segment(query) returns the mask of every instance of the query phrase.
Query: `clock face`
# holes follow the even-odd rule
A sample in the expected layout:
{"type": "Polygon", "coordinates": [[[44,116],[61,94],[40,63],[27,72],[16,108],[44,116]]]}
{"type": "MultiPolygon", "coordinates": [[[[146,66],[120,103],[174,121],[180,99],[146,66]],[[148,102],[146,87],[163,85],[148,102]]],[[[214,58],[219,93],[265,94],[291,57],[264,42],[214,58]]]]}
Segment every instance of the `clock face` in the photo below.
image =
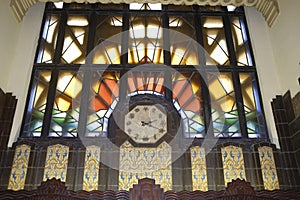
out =
{"type": "Polygon", "coordinates": [[[158,141],[163,135],[167,133],[167,117],[162,106],[156,105],[136,105],[131,111],[127,113],[125,117],[125,121],[124,130],[135,142],[147,144],[148,143],[154,143],[158,141]]]}

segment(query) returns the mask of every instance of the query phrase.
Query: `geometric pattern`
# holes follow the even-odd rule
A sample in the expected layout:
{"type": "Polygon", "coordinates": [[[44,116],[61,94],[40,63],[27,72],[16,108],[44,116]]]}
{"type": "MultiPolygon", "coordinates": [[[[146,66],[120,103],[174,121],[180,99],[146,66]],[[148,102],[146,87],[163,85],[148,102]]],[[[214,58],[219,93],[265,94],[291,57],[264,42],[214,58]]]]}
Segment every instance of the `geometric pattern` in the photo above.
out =
{"type": "Polygon", "coordinates": [[[83,186],[83,190],[88,191],[97,190],[98,188],[99,169],[100,163],[100,147],[96,146],[90,146],[86,148],[85,162],[84,169],[83,186]]]}
{"type": "Polygon", "coordinates": [[[279,185],[276,168],[274,158],[273,151],[271,147],[265,146],[263,147],[259,147],[258,149],[261,167],[263,180],[264,184],[264,189],[267,190],[272,190],[279,189],[279,185]]]}
{"type": "Polygon", "coordinates": [[[191,157],[192,177],[193,192],[194,191],[198,190],[203,191],[208,191],[207,176],[206,166],[205,149],[198,146],[195,146],[190,149],[191,157]]]}
{"type": "Polygon", "coordinates": [[[172,176],[171,153],[171,148],[169,144],[165,142],[161,144],[156,148],[144,148],[134,147],[127,141],[122,144],[120,151],[120,156],[119,179],[119,190],[128,190],[133,187],[133,184],[137,184],[139,179],[146,178],[150,178],[155,179],[156,184],[160,184],[164,191],[172,190],[172,176]]]}
{"type": "Polygon", "coordinates": [[[221,149],[223,165],[224,177],[225,186],[227,186],[227,183],[232,182],[232,180],[241,179],[246,180],[246,177],[244,163],[243,152],[241,147],[236,147],[231,145],[229,146],[224,147],[221,149]]]}
{"type": "Polygon", "coordinates": [[[28,167],[28,163],[30,154],[30,151],[31,147],[27,145],[24,144],[24,145],[17,146],[16,149],[12,166],[8,187],[9,190],[23,190],[24,188],[26,177],[28,167]]]}
{"type": "Polygon", "coordinates": [[[66,178],[68,162],[69,148],[68,146],[60,145],[61,144],[58,144],[50,146],[47,149],[46,161],[44,171],[43,181],[45,181],[48,179],[54,178],[59,179],[63,182],[66,182],[66,178]]]}

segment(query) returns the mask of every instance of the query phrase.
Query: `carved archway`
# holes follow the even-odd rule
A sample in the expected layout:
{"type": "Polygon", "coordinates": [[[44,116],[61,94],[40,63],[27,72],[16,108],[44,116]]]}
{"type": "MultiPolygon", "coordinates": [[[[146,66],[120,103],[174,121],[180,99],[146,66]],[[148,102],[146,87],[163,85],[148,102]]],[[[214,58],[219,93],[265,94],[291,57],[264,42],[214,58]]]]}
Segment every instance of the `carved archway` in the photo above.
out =
{"type": "MultiPolygon", "coordinates": [[[[253,6],[257,8],[263,15],[268,25],[271,27],[279,14],[279,9],[278,0],[147,0],[147,2],[152,3],[173,4],[177,5],[181,4],[190,5],[194,4],[201,5],[206,5],[215,6],[220,5],[224,6],[228,5],[241,6],[253,6]]],[[[48,0],[11,0],[11,7],[18,21],[22,21],[22,19],[26,13],[29,8],[38,2],[47,2],[48,0]]],[[[98,2],[105,3],[131,3],[135,0],[64,0],[63,1],[67,3],[73,2],[82,3],[94,3],[98,2]]],[[[50,1],[55,2],[62,1],[62,0],[50,0],[50,1]]]]}

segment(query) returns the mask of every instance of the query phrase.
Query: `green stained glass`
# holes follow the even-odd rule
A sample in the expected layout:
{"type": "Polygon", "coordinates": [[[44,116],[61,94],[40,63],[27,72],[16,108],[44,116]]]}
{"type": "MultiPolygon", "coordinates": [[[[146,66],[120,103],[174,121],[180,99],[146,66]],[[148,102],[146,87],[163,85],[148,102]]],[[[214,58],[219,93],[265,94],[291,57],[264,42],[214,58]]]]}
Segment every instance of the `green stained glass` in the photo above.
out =
{"type": "Polygon", "coordinates": [[[26,132],[25,135],[30,136],[39,137],[41,134],[41,132],[46,106],[48,92],[50,79],[51,79],[51,71],[44,70],[42,71],[38,71],[36,72],[34,81],[35,87],[32,91],[31,93],[32,93],[29,107],[30,107],[31,111],[31,115],[26,119],[28,120],[25,124],[24,131],[26,132]]]}
{"type": "Polygon", "coordinates": [[[81,76],[81,72],[77,73],[73,71],[62,71],[59,73],[58,80],[56,90],[56,94],[52,112],[52,116],[51,125],[50,129],[49,136],[54,137],[58,137],[62,136],[67,137],[77,137],[77,129],[79,117],[79,103],[78,103],[81,93],[82,87],[81,76]]]}
{"type": "Polygon", "coordinates": [[[210,93],[211,99],[211,108],[214,133],[215,137],[241,137],[241,132],[239,122],[238,113],[236,105],[235,94],[233,86],[233,82],[231,73],[223,73],[218,74],[209,74],[208,85],[210,93]]]}
{"type": "Polygon", "coordinates": [[[259,98],[257,88],[255,85],[256,84],[255,77],[253,73],[241,73],[239,74],[242,91],[244,107],[246,120],[248,135],[249,138],[266,137],[265,131],[264,120],[264,119],[260,106],[259,98]]]}

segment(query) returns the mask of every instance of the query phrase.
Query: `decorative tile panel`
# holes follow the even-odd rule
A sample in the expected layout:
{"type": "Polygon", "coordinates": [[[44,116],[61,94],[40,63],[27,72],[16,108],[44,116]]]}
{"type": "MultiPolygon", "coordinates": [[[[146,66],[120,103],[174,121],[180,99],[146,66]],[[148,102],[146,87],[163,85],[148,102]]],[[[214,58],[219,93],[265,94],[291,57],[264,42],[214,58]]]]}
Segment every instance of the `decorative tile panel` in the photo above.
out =
{"type": "Polygon", "coordinates": [[[8,187],[8,189],[13,190],[23,190],[24,188],[26,177],[28,167],[28,163],[30,154],[30,151],[31,147],[27,145],[21,145],[16,147],[14,158],[11,171],[8,187]]]}
{"type": "Polygon", "coordinates": [[[279,189],[279,184],[278,179],[275,162],[274,160],[273,151],[271,147],[263,146],[265,147],[259,147],[258,149],[261,167],[263,180],[264,184],[264,189],[267,190],[272,190],[279,189]]]}
{"type": "Polygon", "coordinates": [[[100,147],[96,146],[90,146],[86,148],[85,162],[84,169],[83,186],[83,190],[90,191],[99,189],[98,188],[99,170],[100,160],[100,147]]]}
{"type": "Polygon", "coordinates": [[[197,190],[204,191],[208,191],[207,178],[206,164],[205,149],[198,146],[195,146],[190,149],[191,157],[192,177],[192,179],[193,191],[197,190]]]}
{"type": "Polygon", "coordinates": [[[69,147],[64,145],[56,144],[57,145],[49,146],[47,149],[46,161],[45,166],[44,172],[43,181],[47,181],[45,180],[53,178],[59,179],[63,182],[67,181],[66,180],[67,168],[68,163],[69,147]]]}
{"type": "Polygon", "coordinates": [[[160,184],[164,191],[172,190],[172,176],[171,153],[171,147],[165,142],[164,142],[156,148],[136,148],[131,145],[127,140],[120,148],[120,157],[119,180],[119,190],[128,190],[133,187],[133,184],[137,184],[139,179],[146,178],[150,178],[155,179],[156,184],[160,184]]]}
{"type": "Polygon", "coordinates": [[[232,180],[236,180],[237,178],[246,180],[246,176],[245,171],[243,153],[242,148],[229,145],[231,146],[224,147],[221,149],[223,165],[224,177],[225,186],[227,186],[227,183],[232,182],[232,180]]]}

